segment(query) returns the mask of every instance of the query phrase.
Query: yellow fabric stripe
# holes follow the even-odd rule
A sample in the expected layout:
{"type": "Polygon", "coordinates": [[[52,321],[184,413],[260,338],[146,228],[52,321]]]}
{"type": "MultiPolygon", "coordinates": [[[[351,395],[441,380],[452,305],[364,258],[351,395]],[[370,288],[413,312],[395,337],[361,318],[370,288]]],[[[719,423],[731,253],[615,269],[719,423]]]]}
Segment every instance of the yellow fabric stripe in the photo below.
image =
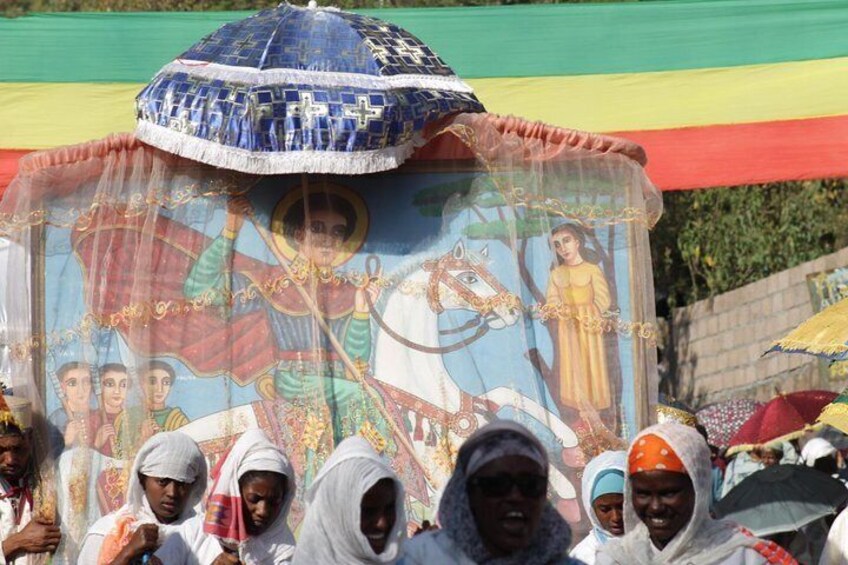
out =
{"type": "Polygon", "coordinates": [[[830,59],[787,63],[667,72],[503,79],[468,80],[489,112],[515,115],[575,129],[600,132],[655,130],[694,126],[736,124],[830,116],[848,114],[848,58],[830,59]]]}
{"type": "MultiPolygon", "coordinates": [[[[654,130],[707,125],[749,123],[843,115],[848,113],[848,57],[800,62],[682,71],[578,76],[481,79],[468,80],[490,112],[515,115],[560,126],[599,132],[654,130]]],[[[23,83],[0,83],[0,148],[25,148],[38,149],[79,142],[134,128],[134,98],[144,85],[139,84],[23,83]]]]}
{"type": "Polygon", "coordinates": [[[103,137],[111,133],[132,131],[135,126],[135,97],[144,85],[127,83],[122,84],[66,83],[0,83],[0,148],[41,149],[82,142],[103,137]]]}

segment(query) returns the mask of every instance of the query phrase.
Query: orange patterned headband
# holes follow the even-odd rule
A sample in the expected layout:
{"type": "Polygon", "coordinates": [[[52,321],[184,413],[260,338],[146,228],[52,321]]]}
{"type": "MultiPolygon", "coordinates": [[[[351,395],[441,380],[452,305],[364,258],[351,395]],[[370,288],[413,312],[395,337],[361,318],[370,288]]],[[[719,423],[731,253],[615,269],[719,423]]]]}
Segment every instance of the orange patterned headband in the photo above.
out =
{"type": "Polygon", "coordinates": [[[688,474],[683,463],[671,447],[659,436],[652,434],[648,434],[638,439],[631,449],[628,460],[628,470],[631,475],[636,473],[655,470],[660,470],[688,474]]]}

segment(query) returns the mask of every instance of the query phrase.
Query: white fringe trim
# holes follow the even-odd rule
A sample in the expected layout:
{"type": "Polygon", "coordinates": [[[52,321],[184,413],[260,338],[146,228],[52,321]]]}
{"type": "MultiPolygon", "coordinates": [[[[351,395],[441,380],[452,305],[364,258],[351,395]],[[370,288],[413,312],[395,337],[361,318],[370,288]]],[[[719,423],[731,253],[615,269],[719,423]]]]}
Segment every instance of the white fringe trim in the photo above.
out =
{"type": "Polygon", "coordinates": [[[468,93],[473,93],[472,87],[454,75],[448,76],[415,75],[411,74],[384,76],[365,75],[357,73],[329,72],[293,69],[262,69],[225,65],[202,61],[182,60],[178,59],[162,67],[159,73],[186,73],[192,76],[214,80],[224,80],[259,86],[283,84],[301,84],[326,87],[354,87],[381,90],[387,90],[395,88],[416,88],[468,93]]]}
{"type": "Polygon", "coordinates": [[[366,174],[386,171],[399,167],[412,153],[418,147],[425,143],[422,135],[400,146],[348,153],[333,151],[293,151],[281,153],[261,153],[225,146],[141,120],[137,124],[135,134],[138,139],[161,150],[213,166],[251,174],[268,175],[302,173],[343,174],[366,174]]]}

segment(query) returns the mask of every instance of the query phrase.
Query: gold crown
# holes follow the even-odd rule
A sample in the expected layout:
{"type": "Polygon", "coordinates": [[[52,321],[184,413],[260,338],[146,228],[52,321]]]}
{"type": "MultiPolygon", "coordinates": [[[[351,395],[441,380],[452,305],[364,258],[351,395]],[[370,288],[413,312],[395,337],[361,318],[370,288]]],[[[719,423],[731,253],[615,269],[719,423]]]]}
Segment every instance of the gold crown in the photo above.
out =
{"type": "Polygon", "coordinates": [[[0,423],[7,424],[12,424],[22,430],[29,429],[32,424],[32,417],[31,402],[25,398],[10,396],[5,396],[5,405],[0,410],[0,423]]]}

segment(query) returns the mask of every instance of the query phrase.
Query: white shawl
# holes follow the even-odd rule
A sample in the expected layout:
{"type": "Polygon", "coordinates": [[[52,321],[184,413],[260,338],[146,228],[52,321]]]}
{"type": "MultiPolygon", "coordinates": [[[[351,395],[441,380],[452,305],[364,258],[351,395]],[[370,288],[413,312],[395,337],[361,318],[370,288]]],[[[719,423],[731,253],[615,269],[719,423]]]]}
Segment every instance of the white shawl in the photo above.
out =
{"type": "Polygon", "coordinates": [[[644,435],[653,434],[665,440],[681,460],[693,484],[695,495],[695,506],[689,523],[661,550],[656,549],[651,540],[646,526],[637,517],[632,502],[632,491],[630,481],[625,482],[624,512],[626,536],[609,540],[598,552],[596,563],[600,565],[632,563],[666,565],[701,565],[719,563],[742,548],[752,548],[760,540],[743,534],[737,525],[731,522],[715,520],[709,516],[712,480],[709,448],[703,438],[694,428],[674,423],[653,425],[644,430],[632,441],[630,451],[644,435]]]}
{"type": "Polygon", "coordinates": [[[331,564],[349,565],[363,563],[395,563],[400,556],[406,533],[406,521],[403,486],[387,462],[381,459],[366,440],[358,436],[353,436],[341,442],[317,475],[307,494],[308,507],[300,534],[292,565],[331,564]],[[361,529],[361,513],[360,504],[365,493],[382,479],[390,479],[395,483],[396,501],[396,519],[383,553],[375,554],[361,529]]]}
{"type": "MultiPolygon", "coordinates": [[[[296,481],[293,468],[289,461],[278,447],[270,441],[264,432],[258,429],[253,429],[244,432],[234,445],[221,465],[211,493],[209,506],[220,495],[237,499],[240,505],[241,494],[238,480],[250,471],[267,471],[284,475],[287,479],[287,488],[281,511],[272,525],[260,535],[244,537],[237,540],[221,539],[222,543],[228,544],[234,541],[238,544],[239,558],[244,565],[254,565],[277,564],[290,560],[294,552],[295,540],[287,522],[288,513],[296,493],[296,481]]],[[[209,532],[210,514],[208,510],[203,530],[209,532]]]]}
{"type": "Polygon", "coordinates": [[[206,490],[208,469],[206,461],[196,443],[187,435],[177,431],[156,433],[142,446],[136,457],[129,477],[126,502],[120,509],[101,518],[92,525],[83,540],[79,563],[96,564],[104,538],[109,534],[119,519],[129,516],[135,517],[137,526],[150,523],[159,525],[159,538],[160,544],[182,524],[196,514],[196,510],[206,490]],[[150,506],[138,477],[139,473],[153,477],[166,478],[186,483],[193,483],[185,508],[177,520],[169,524],[160,524],[150,506]]]}

